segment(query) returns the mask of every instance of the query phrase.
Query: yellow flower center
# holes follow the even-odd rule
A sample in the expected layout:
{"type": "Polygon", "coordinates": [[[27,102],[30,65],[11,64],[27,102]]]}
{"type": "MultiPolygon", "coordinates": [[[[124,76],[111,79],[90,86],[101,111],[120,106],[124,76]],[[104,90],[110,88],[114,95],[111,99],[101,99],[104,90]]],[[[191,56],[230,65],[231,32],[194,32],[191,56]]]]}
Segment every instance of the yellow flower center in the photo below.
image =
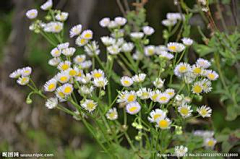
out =
{"type": "Polygon", "coordinates": [[[90,33],[86,33],[84,37],[87,38],[91,38],[92,36],[92,34],[90,33]]]}
{"type": "Polygon", "coordinates": [[[158,119],[157,118],[161,117],[161,114],[155,114],[153,117],[154,120],[158,119]]]}
{"type": "Polygon", "coordinates": [[[200,74],[201,72],[201,68],[196,68],[192,71],[196,74],[200,74]]]}
{"type": "Polygon", "coordinates": [[[211,73],[208,74],[209,79],[214,79],[215,77],[215,75],[211,73]]]}
{"type": "Polygon", "coordinates": [[[161,97],[160,98],[161,101],[166,101],[167,99],[167,97],[165,96],[163,96],[161,97]]]}
{"type": "Polygon", "coordinates": [[[148,51],[149,55],[153,55],[154,54],[154,50],[153,49],[149,49],[148,51]]]}
{"type": "Polygon", "coordinates": [[[54,29],[56,30],[54,31],[60,31],[61,30],[61,26],[60,25],[56,25],[54,29]]]}
{"type": "Polygon", "coordinates": [[[93,102],[89,102],[87,105],[87,108],[91,110],[92,109],[94,109],[95,105],[93,102]]]}
{"type": "Polygon", "coordinates": [[[179,72],[185,72],[187,69],[187,67],[183,65],[179,67],[179,72]]]}
{"type": "Polygon", "coordinates": [[[158,94],[154,94],[153,96],[152,94],[152,98],[155,102],[158,96],[158,94]]]}
{"type": "Polygon", "coordinates": [[[129,95],[127,100],[128,102],[132,102],[135,101],[135,95],[131,94],[132,95],[129,95]]]}
{"type": "Polygon", "coordinates": [[[186,116],[186,114],[187,116],[189,112],[188,108],[184,107],[183,106],[180,110],[181,114],[186,116]]]}
{"type": "Polygon", "coordinates": [[[206,109],[202,109],[200,112],[202,116],[203,114],[203,116],[207,115],[207,110],[206,109]]]}
{"type": "Polygon", "coordinates": [[[71,87],[67,87],[64,89],[64,93],[69,94],[67,93],[71,93],[72,89],[71,87]]]}
{"type": "Polygon", "coordinates": [[[67,81],[68,78],[66,76],[62,76],[61,78],[60,76],[60,81],[63,82],[67,81]]]}
{"type": "Polygon", "coordinates": [[[66,70],[70,67],[69,66],[68,64],[64,64],[61,66],[62,70],[66,70]]]}
{"type": "Polygon", "coordinates": [[[130,82],[126,80],[122,82],[126,85],[129,85],[130,83],[130,82]]]}
{"type": "Polygon", "coordinates": [[[70,70],[69,73],[70,76],[76,76],[77,74],[78,73],[74,70],[70,70]]]}
{"type": "Polygon", "coordinates": [[[207,144],[209,147],[215,146],[214,145],[214,141],[213,140],[209,140],[207,144]]]}
{"type": "Polygon", "coordinates": [[[98,72],[96,72],[96,74],[95,72],[93,76],[96,78],[98,78],[102,77],[102,74],[98,72]]]}
{"type": "Polygon", "coordinates": [[[193,89],[193,92],[197,93],[201,93],[202,91],[202,87],[198,85],[195,85],[193,89]]]}
{"type": "Polygon", "coordinates": [[[162,128],[167,128],[168,126],[168,121],[164,120],[160,120],[162,121],[159,121],[159,127],[162,128]]]}
{"type": "Polygon", "coordinates": [[[55,88],[55,84],[54,83],[50,83],[52,84],[49,84],[48,89],[51,90],[55,88]]]}
{"type": "Polygon", "coordinates": [[[117,114],[115,112],[111,112],[110,114],[109,112],[109,116],[112,120],[115,116],[117,114]]]}
{"type": "Polygon", "coordinates": [[[177,47],[175,46],[169,46],[169,49],[173,51],[176,51],[177,47]]]}
{"type": "Polygon", "coordinates": [[[65,96],[63,92],[58,92],[58,95],[62,98],[66,97],[65,96]]]}
{"type": "Polygon", "coordinates": [[[86,39],[81,39],[80,42],[82,44],[84,44],[86,41],[86,39]]]}
{"type": "Polygon", "coordinates": [[[134,106],[130,108],[129,107],[129,111],[133,113],[138,109],[136,108],[138,107],[134,106]]]}

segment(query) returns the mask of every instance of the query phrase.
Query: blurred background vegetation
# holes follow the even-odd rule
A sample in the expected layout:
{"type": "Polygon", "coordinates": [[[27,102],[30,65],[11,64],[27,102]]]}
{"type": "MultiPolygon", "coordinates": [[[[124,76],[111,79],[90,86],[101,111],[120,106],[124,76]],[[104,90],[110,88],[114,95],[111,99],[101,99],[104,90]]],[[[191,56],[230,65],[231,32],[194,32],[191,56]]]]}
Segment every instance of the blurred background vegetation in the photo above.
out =
{"type": "MultiPolygon", "coordinates": [[[[27,105],[25,102],[26,95],[28,90],[15,84],[8,77],[9,73],[17,68],[28,65],[34,68],[33,77],[36,82],[40,87],[54,72],[53,68],[48,66],[47,62],[50,57],[50,45],[40,36],[29,31],[28,27],[30,23],[25,14],[28,9],[38,8],[45,0],[9,0],[7,1],[1,1],[0,12],[0,73],[1,71],[0,84],[0,152],[5,151],[18,151],[28,153],[53,153],[56,158],[102,158],[104,157],[94,140],[80,122],[75,120],[70,116],[63,113],[57,110],[49,110],[45,108],[44,102],[37,97],[33,99],[35,104],[27,105]]],[[[108,34],[107,30],[100,27],[98,23],[103,17],[108,17],[123,16],[115,0],[54,0],[54,6],[59,9],[69,12],[70,16],[68,22],[67,30],[73,25],[80,23],[86,28],[91,28],[94,32],[94,36],[98,41],[101,36],[108,34]]],[[[238,143],[240,136],[239,127],[240,118],[238,117],[231,121],[226,121],[226,108],[221,104],[217,95],[212,94],[203,99],[204,103],[208,103],[213,109],[212,123],[215,131],[219,132],[226,146],[233,152],[239,152],[239,148],[231,140],[238,143]]],[[[146,10],[146,17],[149,25],[156,29],[156,33],[150,39],[152,44],[158,45],[163,43],[162,33],[164,28],[161,24],[161,20],[165,19],[166,12],[178,12],[177,7],[173,4],[173,0],[148,0],[145,6],[146,10]]],[[[199,14],[194,14],[190,21],[192,28],[191,38],[200,43],[203,43],[196,26],[200,26],[206,35],[210,33],[199,14]]],[[[190,49],[189,57],[190,63],[196,60],[199,55],[190,49]]],[[[221,6],[223,14],[226,8],[225,5],[231,1],[224,0],[221,6]]],[[[191,8],[195,3],[195,1],[189,0],[184,1],[191,8]]],[[[212,9],[214,13],[213,15],[217,15],[216,8],[213,3],[212,9]]],[[[132,4],[135,0],[128,0],[129,5],[133,9],[132,4]]],[[[221,28],[220,22],[216,18],[216,24],[221,28]]],[[[231,23],[231,19],[228,19],[228,23],[231,23]]],[[[174,41],[174,38],[170,40],[174,41]]]]}

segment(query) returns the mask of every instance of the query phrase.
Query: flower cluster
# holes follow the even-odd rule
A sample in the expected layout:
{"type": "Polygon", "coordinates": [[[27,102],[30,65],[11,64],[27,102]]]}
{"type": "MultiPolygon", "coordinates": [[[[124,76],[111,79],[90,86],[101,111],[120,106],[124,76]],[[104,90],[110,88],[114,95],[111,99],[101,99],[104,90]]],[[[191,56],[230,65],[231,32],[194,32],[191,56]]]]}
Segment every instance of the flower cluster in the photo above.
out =
{"type": "MultiPolygon", "coordinates": [[[[142,148],[149,150],[154,148],[157,149],[162,146],[166,149],[173,145],[176,157],[183,157],[189,150],[183,143],[167,141],[178,138],[178,136],[185,133],[182,128],[193,118],[207,118],[211,117],[212,109],[205,105],[198,107],[195,105],[194,100],[204,93],[209,93],[212,89],[212,82],[218,79],[218,74],[214,71],[209,69],[211,62],[202,58],[197,59],[196,63],[192,65],[183,61],[182,57],[188,53],[189,48],[193,45],[194,41],[190,38],[185,36],[175,41],[169,42],[167,37],[164,45],[151,45],[149,38],[155,32],[154,28],[144,24],[135,29],[131,28],[131,24],[128,23],[128,18],[118,16],[112,20],[107,17],[100,20],[100,26],[109,30],[110,35],[101,37],[101,42],[107,48],[101,51],[97,41],[93,41],[93,31],[88,29],[83,30],[84,26],[78,24],[72,27],[69,31],[68,37],[71,39],[75,38],[75,43],[71,44],[64,39],[63,27],[68,17],[68,13],[52,9],[53,3],[49,0],[41,6],[41,9],[47,12],[46,22],[37,19],[38,12],[35,8],[27,11],[26,16],[33,21],[29,29],[37,33],[41,33],[53,46],[48,54],[52,56],[48,61],[48,64],[57,70],[56,74],[45,83],[43,87],[43,91],[38,89],[30,78],[32,70],[30,67],[19,69],[10,74],[10,78],[18,78],[17,82],[21,85],[28,85],[34,93],[38,94],[42,97],[46,98],[45,106],[50,109],[57,107],[61,110],[71,115],[77,120],[81,120],[91,132],[98,131],[102,134],[105,141],[99,141],[99,143],[105,143],[110,147],[112,142],[121,143],[123,134],[133,150],[138,145],[142,148]],[[135,138],[139,144],[134,144],[128,134],[128,125],[132,125],[138,132],[135,138]],[[100,59],[99,54],[102,57],[106,56],[106,61],[100,59]],[[71,108],[65,107],[66,103],[72,106],[71,108]],[[118,71],[115,71],[114,66],[118,67],[118,71]],[[159,145],[159,140],[164,143],[159,145]],[[101,53],[106,51],[106,55],[101,53]],[[88,121],[93,119],[93,123],[88,121]],[[123,124],[121,120],[123,115],[123,124]],[[116,97],[113,96],[117,93],[116,97]]],[[[171,27],[185,22],[185,15],[178,13],[168,13],[167,18],[161,22],[171,31],[171,27]]],[[[207,148],[213,148],[217,141],[213,137],[213,133],[197,131],[192,134],[205,138],[203,145],[207,148]]],[[[99,140],[95,133],[92,134],[99,140]]],[[[104,144],[100,145],[106,149],[104,144]]]]}

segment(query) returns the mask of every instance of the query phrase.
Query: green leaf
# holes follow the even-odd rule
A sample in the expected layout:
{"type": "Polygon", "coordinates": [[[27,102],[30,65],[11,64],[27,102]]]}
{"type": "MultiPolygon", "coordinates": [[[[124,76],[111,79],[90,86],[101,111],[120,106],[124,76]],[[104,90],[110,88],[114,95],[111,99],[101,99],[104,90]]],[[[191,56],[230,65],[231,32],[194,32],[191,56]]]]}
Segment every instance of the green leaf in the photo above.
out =
{"type": "Polygon", "coordinates": [[[217,50],[214,48],[212,48],[202,44],[194,44],[193,46],[195,51],[201,56],[201,57],[214,52],[215,51],[217,50]]]}

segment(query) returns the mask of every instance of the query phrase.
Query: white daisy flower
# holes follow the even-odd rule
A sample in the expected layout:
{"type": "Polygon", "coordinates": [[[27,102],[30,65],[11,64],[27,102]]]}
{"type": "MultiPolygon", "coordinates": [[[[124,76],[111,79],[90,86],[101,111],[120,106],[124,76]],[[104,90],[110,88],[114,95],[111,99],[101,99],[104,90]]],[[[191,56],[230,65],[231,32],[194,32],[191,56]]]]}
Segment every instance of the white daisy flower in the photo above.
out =
{"type": "Polygon", "coordinates": [[[150,113],[150,117],[148,117],[148,120],[153,123],[153,122],[157,122],[158,120],[163,119],[166,117],[166,112],[160,109],[154,109],[156,110],[152,110],[150,113]]]}
{"type": "Polygon", "coordinates": [[[184,119],[185,118],[190,117],[193,110],[192,111],[191,106],[187,105],[183,105],[179,107],[178,106],[178,111],[181,115],[184,119]]]}
{"type": "Polygon", "coordinates": [[[160,89],[161,88],[164,86],[164,81],[166,81],[161,79],[161,78],[156,78],[154,82],[153,83],[155,87],[160,89]]]}
{"type": "Polygon", "coordinates": [[[203,86],[201,81],[198,81],[194,83],[192,87],[192,91],[194,94],[198,94],[198,95],[203,92],[203,86]]]}
{"type": "Polygon", "coordinates": [[[121,47],[120,49],[118,45],[111,45],[113,46],[109,46],[108,45],[107,50],[110,54],[114,55],[118,54],[121,50],[121,47]]]}
{"type": "Polygon", "coordinates": [[[144,54],[147,56],[151,56],[155,54],[155,46],[151,45],[147,46],[144,48],[144,54]]]}
{"type": "Polygon", "coordinates": [[[216,72],[211,70],[207,70],[205,73],[205,75],[208,79],[213,81],[217,80],[217,79],[219,76],[216,72]]]}
{"type": "Polygon", "coordinates": [[[81,77],[77,77],[76,80],[84,84],[86,84],[90,82],[92,77],[90,73],[87,73],[85,76],[83,73],[81,77]]]}
{"type": "Polygon", "coordinates": [[[133,59],[138,60],[142,60],[144,58],[143,54],[142,54],[138,51],[137,51],[132,55],[133,59]]]}
{"type": "Polygon", "coordinates": [[[205,138],[204,141],[204,146],[207,148],[211,148],[212,150],[217,142],[217,140],[213,138],[205,138]]]}
{"type": "Polygon", "coordinates": [[[110,18],[106,17],[102,19],[99,23],[101,27],[108,27],[108,26],[110,22],[110,18]]]}
{"type": "Polygon", "coordinates": [[[139,39],[143,38],[144,34],[145,33],[139,32],[132,32],[131,34],[130,32],[130,37],[134,39],[139,39]]]}
{"type": "Polygon", "coordinates": [[[86,59],[86,55],[77,55],[76,57],[75,55],[74,62],[75,64],[79,64],[85,61],[86,59]]]}
{"type": "Polygon", "coordinates": [[[62,22],[67,20],[69,13],[65,12],[60,12],[62,13],[58,13],[55,17],[58,21],[62,21],[62,22]]]}
{"type": "Polygon", "coordinates": [[[80,34],[82,30],[82,25],[80,24],[77,25],[72,27],[70,31],[70,38],[71,38],[80,34]]]}
{"type": "Polygon", "coordinates": [[[125,98],[124,99],[126,103],[128,103],[135,102],[137,98],[137,95],[135,91],[129,91],[131,92],[126,91],[124,92],[123,93],[123,94],[125,98]]]}
{"type": "Polygon", "coordinates": [[[143,88],[141,88],[136,92],[138,97],[141,99],[149,99],[150,97],[150,95],[151,89],[143,88]]]}
{"type": "Polygon", "coordinates": [[[115,28],[119,25],[114,21],[110,21],[108,25],[108,28],[111,29],[115,28]]]}
{"type": "Polygon", "coordinates": [[[116,39],[112,38],[113,37],[104,36],[100,38],[102,39],[101,40],[103,44],[107,46],[112,45],[114,45],[116,43],[116,39]]]}
{"type": "Polygon", "coordinates": [[[179,145],[181,146],[175,146],[175,154],[177,157],[181,157],[185,156],[188,151],[188,148],[183,146],[184,145],[179,145]]]}
{"type": "Polygon", "coordinates": [[[59,22],[49,22],[49,24],[48,22],[44,28],[44,31],[47,32],[58,33],[62,31],[63,27],[63,23],[59,22]]]}
{"type": "Polygon", "coordinates": [[[132,78],[131,78],[127,76],[122,76],[124,77],[121,77],[120,81],[122,85],[122,86],[126,87],[130,87],[133,83],[133,82],[132,78]]]}
{"type": "Polygon", "coordinates": [[[187,63],[184,63],[182,62],[180,63],[176,66],[174,70],[174,74],[179,77],[180,77],[184,74],[191,70],[191,66],[187,63]]]}
{"type": "Polygon", "coordinates": [[[121,26],[125,25],[127,21],[126,18],[120,17],[115,17],[114,21],[120,26],[121,26]]]}
{"type": "Polygon", "coordinates": [[[18,69],[14,71],[8,76],[11,78],[17,78],[21,76],[21,74],[22,70],[20,69],[18,69]]]}
{"type": "Polygon", "coordinates": [[[196,61],[196,65],[203,68],[207,68],[211,66],[211,63],[209,61],[202,58],[200,58],[196,61]]]}
{"type": "Polygon", "coordinates": [[[62,102],[66,101],[66,97],[64,93],[62,91],[61,87],[57,88],[57,90],[55,92],[56,97],[58,98],[60,102],[62,102]]]}
{"type": "Polygon", "coordinates": [[[64,71],[70,68],[71,66],[71,62],[69,61],[62,61],[64,62],[60,62],[57,68],[60,70],[64,71]]]}
{"type": "Polygon", "coordinates": [[[86,45],[88,42],[88,40],[83,38],[80,36],[78,36],[75,41],[75,44],[79,46],[80,47],[86,45]]]}
{"type": "Polygon", "coordinates": [[[123,91],[125,92],[119,92],[118,96],[117,103],[121,103],[125,102],[127,94],[128,94],[128,91],[123,91]]]}
{"type": "Polygon", "coordinates": [[[173,59],[174,57],[174,55],[170,53],[169,53],[166,51],[161,51],[160,53],[159,51],[159,56],[163,58],[165,58],[169,60],[173,59]]]}
{"type": "Polygon", "coordinates": [[[50,52],[53,57],[59,57],[61,54],[61,50],[57,49],[59,48],[55,48],[50,51],[52,52],[50,52]]]}
{"type": "Polygon", "coordinates": [[[81,38],[88,40],[92,39],[93,37],[93,32],[90,30],[84,30],[81,35],[81,38]]]}
{"type": "Polygon", "coordinates": [[[211,108],[206,106],[207,105],[204,105],[199,108],[197,108],[197,112],[204,118],[207,117],[211,117],[212,109],[211,108]]]}
{"type": "Polygon", "coordinates": [[[204,79],[200,82],[202,82],[203,91],[206,93],[208,93],[212,90],[211,83],[208,79],[204,79]]]}
{"type": "Polygon", "coordinates": [[[132,78],[133,81],[137,83],[140,83],[144,81],[146,77],[146,74],[144,73],[139,73],[141,74],[134,75],[132,78]]]}
{"type": "Polygon", "coordinates": [[[132,114],[130,115],[136,114],[141,110],[141,106],[140,105],[138,102],[130,102],[132,103],[128,103],[126,106],[126,109],[127,113],[132,114]]]}
{"type": "Polygon", "coordinates": [[[165,26],[169,27],[170,26],[174,26],[177,22],[177,20],[173,20],[165,19],[166,20],[162,20],[162,24],[165,26]]]}
{"type": "Polygon", "coordinates": [[[168,17],[166,18],[172,21],[177,20],[182,20],[182,16],[184,16],[179,13],[167,13],[166,17],[168,17]]]}
{"type": "Polygon", "coordinates": [[[198,76],[202,75],[204,70],[203,69],[203,68],[197,65],[193,65],[191,69],[191,72],[195,74],[197,76],[198,76]]]}
{"type": "Polygon", "coordinates": [[[68,95],[69,95],[73,92],[73,88],[74,89],[72,84],[67,83],[63,85],[59,88],[61,88],[61,92],[63,92],[63,94],[67,96],[68,95]]]}
{"type": "Polygon", "coordinates": [[[70,47],[62,50],[62,54],[66,56],[73,56],[74,52],[75,54],[76,49],[74,47],[70,47]]]}
{"type": "Polygon", "coordinates": [[[183,44],[187,46],[191,46],[193,44],[193,40],[190,38],[183,38],[181,39],[183,43],[183,44]]]}
{"type": "Polygon", "coordinates": [[[145,35],[149,35],[148,36],[153,34],[155,30],[151,27],[149,26],[145,26],[142,28],[145,35]]]}
{"type": "Polygon", "coordinates": [[[159,55],[163,53],[160,52],[164,51],[168,51],[167,47],[163,45],[158,45],[160,46],[155,46],[156,55],[157,54],[159,55]]]}
{"type": "Polygon", "coordinates": [[[29,82],[30,78],[28,77],[19,77],[17,81],[18,84],[23,85],[27,85],[29,82]]]}
{"type": "Polygon", "coordinates": [[[165,93],[169,95],[171,99],[175,94],[175,90],[173,89],[169,89],[171,88],[167,89],[166,88],[165,93]]]}
{"type": "Polygon", "coordinates": [[[53,4],[52,0],[48,0],[43,4],[42,4],[40,8],[43,10],[47,10],[51,9],[53,4]]]}
{"type": "Polygon", "coordinates": [[[96,109],[97,105],[97,103],[92,100],[88,99],[86,99],[81,105],[83,108],[90,112],[94,111],[96,109]]]}
{"type": "Polygon", "coordinates": [[[70,68],[67,70],[65,71],[68,72],[69,76],[74,77],[79,75],[79,71],[78,67],[75,66],[74,68],[70,68]]]}
{"type": "Polygon", "coordinates": [[[118,117],[118,113],[116,108],[112,108],[111,110],[110,108],[106,115],[106,117],[110,120],[116,120],[118,117]]]}
{"type": "Polygon", "coordinates": [[[58,99],[56,98],[48,98],[45,104],[45,105],[48,109],[52,109],[56,107],[57,107],[58,103],[58,99]]]}
{"type": "Polygon", "coordinates": [[[27,11],[26,14],[27,18],[31,19],[35,19],[38,15],[38,11],[35,9],[31,9],[27,11]]]}
{"type": "Polygon", "coordinates": [[[21,71],[21,75],[25,77],[28,76],[30,76],[32,72],[32,68],[30,67],[24,67],[26,68],[22,68],[21,71]]]}
{"type": "Polygon", "coordinates": [[[105,89],[105,85],[106,86],[108,82],[107,78],[101,77],[99,78],[94,78],[93,85],[94,83],[94,86],[105,89]]]}
{"type": "Polygon", "coordinates": [[[133,43],[129,42],[130,43],[124,43],[121,48],[121,51],[124,52],[131,52],[132,51],[134,47],[133,43]]]}
{"type": "Polygon", "coordinates": [[[55,91],[57,84],[57,80],[54,78],[51,79],[45,83],[44,87],[44,91],[48,92],[52,92],[55,91]]]}
{"type": "Polygon", "coordinates": [[[58,44],[57,47],[60,51],[61,50],[65,49],[69,47],[69,42],[65,42],[65,43],[58,44]]]}
{"type": "Polygon", "coordinates": [[[169,102],[170,98],[170,96],[166,93],[160,93],[157,98],[157,102],[159,102],[161,104],[165,104],[169,102]]]}
{"type": "Polygon", "coordinates": [[[99,69],[98,70],[96,69],[92,71],[91,70],[91,74],[94,79],[96,78],[100,78],[105,76],[103,70],[99,69]]]}
{"type": "Polygon", "coordinates": [[[171,121],[166,117],[167,118],[162,118],[164,119],[160,118],[156,121],[156,124],[157,122],[156,127],[158,127],[162,129],[169,129],[171,124],[171,121]]]}
{"type": "Polygon", "coordinates": [[[205,138],[209,138],[214,136],[214,131],[202,130],[197,130],[193,132],[193,135],[198,136],[204,137],[205,138]]]}
{"type": "Polygon", "coordinates": [[[70,77],[68,73],[69,72],[64,71],[62,72],[61,72],[56,75],[56,79],[61,83],[67,83],[69,81],[70,77]]]}
{"type": "Polygon", "coordinates": [[[99,46],[96,41],[92,41],[91,43],[84,46],[84,51],[90,56],[99,55],[100,53],[99,46]]]}
{"type": "Polygon", "coordinates": [[[48,61],[48,64],[52,66],[56,66],[59,65],[60,61],[61,63],[61,60],[58,56],[57,58],[53,58],[48,61]]]}
{"type": "Polygon", "coordinates": [[[170,52],[179,53],[177,52],[182,52],[185,48],[185,46],[183,44],[175,42],[171,42],[167,44],[167,47],[170,52]]]}
{"type": "Polygon", "coordinates": [[[150,99],[155,102],[159,101],[158,100],[158,98],[161,93],[161,91],[157,90],[153,90],[155,91],[150,92],[150,99]]]}
{"type": "Polygon", "coordinates": [[[84,85],[80,87],[79,91],[80,95],[81,93],[87,95],[91,94],[93,92],[94,88],[93,86],[87,87],[89,86],[84,85]]]}

